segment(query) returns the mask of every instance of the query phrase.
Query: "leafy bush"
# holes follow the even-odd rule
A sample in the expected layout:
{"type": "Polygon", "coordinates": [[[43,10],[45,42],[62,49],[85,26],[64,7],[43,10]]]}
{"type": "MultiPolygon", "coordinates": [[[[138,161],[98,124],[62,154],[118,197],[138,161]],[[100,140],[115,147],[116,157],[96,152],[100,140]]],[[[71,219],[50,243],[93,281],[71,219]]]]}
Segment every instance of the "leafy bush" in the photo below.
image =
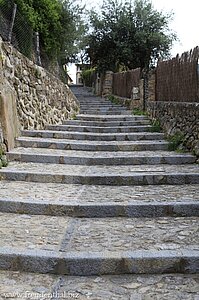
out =
{"type": "Polygon", "coordinates": [[[88,87],[92,87],[93,82],[94,83],[96,76],[96,69],[94,68],[90,68],[92,69],[86,69],[82,71],[82,78],[85,86],[88,87]]]}

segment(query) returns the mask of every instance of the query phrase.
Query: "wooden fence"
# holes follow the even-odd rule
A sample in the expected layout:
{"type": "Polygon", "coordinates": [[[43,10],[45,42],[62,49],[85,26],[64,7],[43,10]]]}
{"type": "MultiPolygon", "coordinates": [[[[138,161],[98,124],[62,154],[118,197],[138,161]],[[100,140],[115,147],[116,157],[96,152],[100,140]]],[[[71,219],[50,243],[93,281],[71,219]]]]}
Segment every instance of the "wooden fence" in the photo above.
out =
{"type": "Polygon", "coordinates": [[[127,98],[131,98],[132,90],[133,87],[138,87],[140,83],[141,69],[139,68],[133,70],[120,73],[114,73],[113,76],[113,94],[122,97],[127,98]]]}
{"type": "Polygon", "coordinates": [[[177,57],[167,61],[159,61],[156,72],[156,101],[163,101],[186,102],[199,102],[199,67],[198,63],[199,57],[199,48],[197,47],[192,50],[188,52],[183,53],[181,57],[178,54],[177,57]]]}

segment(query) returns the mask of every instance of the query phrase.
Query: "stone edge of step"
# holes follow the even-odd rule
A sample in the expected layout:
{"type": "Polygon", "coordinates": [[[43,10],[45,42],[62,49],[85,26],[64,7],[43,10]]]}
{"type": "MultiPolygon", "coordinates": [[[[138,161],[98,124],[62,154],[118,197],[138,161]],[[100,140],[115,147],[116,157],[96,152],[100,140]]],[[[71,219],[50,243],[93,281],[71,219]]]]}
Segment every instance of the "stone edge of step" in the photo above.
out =
{"type": "Polygon", "coordinates": [[[51,154],[53,153],[48,154],[42,153],[42,147],[41,149],[41,153],[34,153],[32,154],[24,151],[23,153],[19,151],[11,151],[7,153],[7,158],[8,156],[9,161],[34,162],[41,163],[64,164],[79,165],[105,165],[103,164],[110,165],[135,165],[144,164],[148,165],[159,164],[174,164],[174,165],[195,163],[197,158],[192,155],[178,155],[174,153],[170,156],[152,156],[154,157],[148,156],[137,156],[132,154],[131,156],[127,157],[121,154],[121,156],[113,157],[109,156],[105,157],[99,155],[94,157],[90,156],[90,157],[79,156],[75,156],[75,154],[68,155],[67,154],[51,154]]]}
{"type": "Polygon", "coordinates": [[[11,170],[7,168],[0,171],[0,179],[6,180],[34,182],[39,182],[43,183],[48,182],[55,183],[70,184],[101,185],[110,185],[115,186],[122,185],[120,186],[131,185],[159,185],[166,184],[170,185],[193,184],[199,184],[199,173],[192,173],[191,171],[185,174],[181,172],[177,173],[171,172],[162,174],[153,172],[152,174],[147,174],[143,172],[142,174],[138,174],[138,172],[133,172],[135,173],[130,175],[120,174],[115,175],[111,174],[100,174],[102,175],[89,174],[75,175],[71,174],[67,175],[61,174],[54,174],[45,172],[41,173],[21,170],[11,170]]]}
{"type": "Polygon", "coordinates": [[[93,204],[89,203],[79,203],[78,201],[74,202],[67,201],[67,204],[60,204],[60,202],[52,203],[46,199],[42,202],[36,201],[29,202],[20,200],[16,201],[6,199],[4,200],[0,200],[0,212],[7,213],[27,214],[36,215],[62,216],[92,218],[118,217],[137,218],[150,217],[148,218],[165,217],[199,217],[199,202],[174,202],[161,203],[153,201],[149,203],[144,203],[140,201],[136,201],[136,203],[119,204],[111,202],[103,203],[97,203],[93,204]]]}
{"type": "Polygon", "coordinates": [[[169,250],[151,251],[144,250],[120,252],[73,252],[61,252],[38,250],[26,250],[7,247],[0,248],[0,269],[9,270],[14,270],[30,272],[47,273],[63,275],[89,275],[122,274],[145,274],[180,273],[189,274],[199,272],[199,251],[178,250],[178,251],[169,250]]]}

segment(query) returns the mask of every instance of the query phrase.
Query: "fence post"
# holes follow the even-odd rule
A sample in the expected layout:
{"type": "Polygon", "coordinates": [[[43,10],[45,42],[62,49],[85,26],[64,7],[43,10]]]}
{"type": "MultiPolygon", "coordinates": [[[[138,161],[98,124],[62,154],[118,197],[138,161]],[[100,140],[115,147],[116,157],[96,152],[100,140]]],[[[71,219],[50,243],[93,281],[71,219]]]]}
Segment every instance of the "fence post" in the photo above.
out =
{"type": "Polygon", "coordinates": [[[36,42],[36,64],[40,66],[41,66],[41,63],[40,50],[39,35],[39,33],[37,32],[35,32],[36,42]]]}
{"type": "Polygon", "coordinates": [[[102,95],[106,96],[107,95],[111,95],[113,92],[113,72],[111,71],[107,71],[105,74],[105,78],[103,84],[103,88],[102,95]]]}
{"type": "Polygon", "coordinates": [[[8,42],[11,43],[12,38],[12,34],[15,21],[16,14],[17,8],[17,4],[14,3],[13,11],[12,14],[11,23],[8,36],[8,42]]]}

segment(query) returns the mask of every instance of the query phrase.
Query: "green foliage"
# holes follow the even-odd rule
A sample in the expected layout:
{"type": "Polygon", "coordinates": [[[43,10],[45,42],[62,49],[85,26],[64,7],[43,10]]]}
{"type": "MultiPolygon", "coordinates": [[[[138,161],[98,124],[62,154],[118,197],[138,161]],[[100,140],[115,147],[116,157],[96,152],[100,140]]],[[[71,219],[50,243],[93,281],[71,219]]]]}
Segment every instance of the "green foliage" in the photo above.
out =
{"type": "Polygon", "coordinates": [[[139,67],[144,68],[148,68],[150,64],[159,57],[168,56],[172,41],[176,38],[174,34],[170,32],[168,26],[171,15],[166,15],[154,9],[151,2],[147,0],[135,0],[133,6],[130,0],[125,1],[109,0],[104,0],[103,4],[101,8],[101,13],[97,13],[96,11],[91,11],[90,20],[92,31],[88,36],[88,48],[87,52],[91,59],[92,64],[97,67],[99,71],[111,70],[114,72],[118,71],[121,67],[128,69],[133,69],[139,67]]]}
{"type": "Polygon", "coordinates": [[[77,115],[75,114],[73,114],[71,118],[72,120],[76,120],[77,119],[77,115]]]}
{"type": "Polygon", "coordinates": [[[115,104],[121,104],[119,99],[113,95],[108,95],[107,98],[108,100],[115,104]]]}
{"type": "Polygon", "coordinates": [[[162,128],[159,120],[154,120],[152,123],[152,125],[150,129],[151,132],[161,132],[162,130],[162,128]]]}
{"type": "Polygon", "coordinates": [[[94,79],[96,75],[96,69],[94,68],[90,68],[92,69],[86,69],[82,71],[82,78],[85,86],[90,87],[92,87],[92,83],[94,82],[94,79]]]}
{"type": "Polygon", "coordinates": [[[69,0],[15,0],[16,3],[21,14],[25,16],[27,20],[32,27],[34,31],[38,31],[40,36],[40,42],[42,50],[41,52],[46,54],[50,60],[59,58],[63,63],[68,61],[70,57],[79,51],[78,47],[78,43],[76,42],[83,33],[85,29],[84,25],[81,19],[82,14],[83,10],[75,1],[69,0]]]}
{"type": "Polygon", "coordinates": [[[181,133],[178,132],[173,135],[168,137],[169,144],[168,149],[170,151],[175,151],[180,149],[180,146],[183,146],[184,140],[184,135],[181,133]]]}
{"type": "Polygon", "coordinates": [[[132,109],[134,110],[132,111],[133,115],[146,115],[148,114],[144,111],[138,108],[134,108],[136,109],[132,109]]]}

